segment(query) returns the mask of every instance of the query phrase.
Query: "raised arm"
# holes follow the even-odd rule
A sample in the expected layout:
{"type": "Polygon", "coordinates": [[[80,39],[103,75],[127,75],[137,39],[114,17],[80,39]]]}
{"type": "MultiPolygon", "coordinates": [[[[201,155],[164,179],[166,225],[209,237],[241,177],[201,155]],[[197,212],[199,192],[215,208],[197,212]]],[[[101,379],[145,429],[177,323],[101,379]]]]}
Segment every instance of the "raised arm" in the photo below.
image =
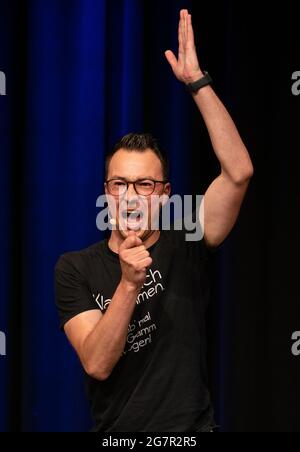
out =
{"type": "MultiPolygon", "coordinates": [[[[213,181],[206,191],[204,199],[204,237],[209,246],[218,246],[228,235],[235,223],[250,180],[253,174],[253,166],[247,150],[241,138],[231,117],[211,86],[205,86],[192,96],[204,120],[209,133],[212,145],[221,167],[220,175],[213,181]]],[[[204,76],[199,63],[196,50],[191,16],[187,10],[181,10],[180,15],[179,27],[178,31],[179,43],[178,59],[170,49],[164,53],[175,75],[180,81],[186,84],[195,82],[204,76]]]]}

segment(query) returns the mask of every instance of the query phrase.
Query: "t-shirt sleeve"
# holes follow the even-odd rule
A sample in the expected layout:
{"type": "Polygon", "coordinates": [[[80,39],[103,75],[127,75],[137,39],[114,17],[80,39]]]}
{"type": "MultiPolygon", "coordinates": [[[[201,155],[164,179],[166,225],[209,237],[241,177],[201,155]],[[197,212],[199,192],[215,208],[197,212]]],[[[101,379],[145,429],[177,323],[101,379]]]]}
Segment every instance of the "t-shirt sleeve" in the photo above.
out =
{"type": "Polygon", "coordinates": [[[80,260],[78,257],[74,258],[71,252],[60,257],[55,267],[55,298],[59,316],[61,329],[63,328],[66,322],[80,313],[98,308],[94,300],[93,295],[88,286],[86,278],[80,268],[80,260]]]}

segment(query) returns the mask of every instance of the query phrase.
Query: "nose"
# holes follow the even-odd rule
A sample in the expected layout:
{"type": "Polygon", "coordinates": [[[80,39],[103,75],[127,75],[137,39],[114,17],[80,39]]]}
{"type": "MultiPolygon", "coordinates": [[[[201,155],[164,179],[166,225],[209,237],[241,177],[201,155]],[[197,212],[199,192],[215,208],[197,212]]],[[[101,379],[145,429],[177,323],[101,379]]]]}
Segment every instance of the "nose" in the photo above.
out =
{"type": "Polygon", "coordinates": [[[129,183],[128,188],[128,189],[125,195],[125,199],[128,204],[134,204],[138,202],[138,195],[135,190],[133,183],[129,183]]]}

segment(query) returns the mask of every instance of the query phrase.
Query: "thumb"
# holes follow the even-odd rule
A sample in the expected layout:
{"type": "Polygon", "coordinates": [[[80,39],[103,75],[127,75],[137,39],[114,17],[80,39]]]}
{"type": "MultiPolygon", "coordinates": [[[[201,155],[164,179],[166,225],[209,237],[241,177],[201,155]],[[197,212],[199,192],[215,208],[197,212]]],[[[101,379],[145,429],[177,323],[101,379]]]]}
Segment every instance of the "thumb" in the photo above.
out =
{"type": "Polygon", "coordinates": [[[171,50],[167,50],[165,53],[165,56],[167,60],[171,66],[173,70],[174,71],[177,64],[177,60],[174,54],[171,50]]]}
{"type": "Polygon", "coordinates": [[[129,230],[128,233],[127,239],[128,237],[132,238],[132,242],[133,240],[133,238],[137,238],[137,235],[135,231],[131,230],[129,230]]]}
{"type": "Polygon", "coordinates": [[[129,231],[128,234],[127,238],[123,241],[119,248],[119,252],[124,249],[128,249],[133,248],[141,244],[142,244],[142,242],[140,238],[138,238],[135,231],[129,231]]]}
{"type": "Polygon", "coordinates": [[[128,235],[127,239],[136,246],[140,246],[138,245],[142,244],[142,240],[138,237],[135,231],[131,230],[129,232],[128,230],[128,235]]]}

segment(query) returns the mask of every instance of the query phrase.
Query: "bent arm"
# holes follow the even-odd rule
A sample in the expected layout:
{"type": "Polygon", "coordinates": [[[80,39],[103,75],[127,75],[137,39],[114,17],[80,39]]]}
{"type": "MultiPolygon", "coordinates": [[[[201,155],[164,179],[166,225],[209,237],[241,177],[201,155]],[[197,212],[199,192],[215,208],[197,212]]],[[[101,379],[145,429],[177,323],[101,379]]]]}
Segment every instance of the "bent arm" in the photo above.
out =
{"type": "MultiPolygon", "coordinates": [[[[228,235],[236,220],[251,177],[253,173],[253,167],[247,150],[237,130],[231,117],[222,103],[210,86],[205,86],[194,95],[194,99],[206,125],[214,151],[221,167],[221,174],[211,183],[204,196],[204,237],[209,246],[218,246],[228,235]]],[[[182,82],[186,84],[195,82],[204,76],[200,67],[196,51],[191,15],[185,10],[181,10],[178,32],[179,45],[178,60],[170,49],[164,53],[176,77],[182,82]]]]}
{"type": "Polygon", "coordinates": [[[199,90],[197,94],[193,95],[196,104],[203,118],[207,128],[213,148],[221,166],[221,174],[233,183],[239,185],[247,182],[252,175],[253,171],[253,167],[247,150],[230,115],[221,101],[209,85],[199,90]]]}
{"type": "Polygon", "coordinates": [[[88,311],[78,315],[65,324],[65,332],[69,340],[75,349],[87,374],[96,379],[101,380],[107,379],[122,355],[126,343],[129,323],[136,305],[136,300],[139,290],[121,281],[117,289],[107,310],[103,316],[99,310],[88,311]]]}
{"type": "Polygon", "coordinates": [[[153,263],[149,253],[143,244],[141,239],[137,237],[135,231],[129,231],[128,237],[122,243],[119,248],[119,256],[122,273],[121,279],[108,308],[104,315],[95,310],[83,313],[72,319],[65,325],[65,331],[71,343],[79,355],[82,364],[89,375],[94,378],[100,380],[104,380],[108,378],[123,353],[127,339],[128,327],[136,305],[136,300],[141,288],[145,281],[148,267],[153,263]]]}
{"type": "Polygon", "coordinates": [[[251,160],[247,150],[233,121],[225,107],[209,85],[197,91],[199,92],[194,95],[194,99],[201,114],[204,120],[209,134],[213,148],[221,167],[221,173],[211,184],[208,188],[205,194],[204,215],[204,236],[207,243],[211,246],[218,246],[228,235],[235,223],[250,180],[253,174],[253,168],[251,160]]]}

